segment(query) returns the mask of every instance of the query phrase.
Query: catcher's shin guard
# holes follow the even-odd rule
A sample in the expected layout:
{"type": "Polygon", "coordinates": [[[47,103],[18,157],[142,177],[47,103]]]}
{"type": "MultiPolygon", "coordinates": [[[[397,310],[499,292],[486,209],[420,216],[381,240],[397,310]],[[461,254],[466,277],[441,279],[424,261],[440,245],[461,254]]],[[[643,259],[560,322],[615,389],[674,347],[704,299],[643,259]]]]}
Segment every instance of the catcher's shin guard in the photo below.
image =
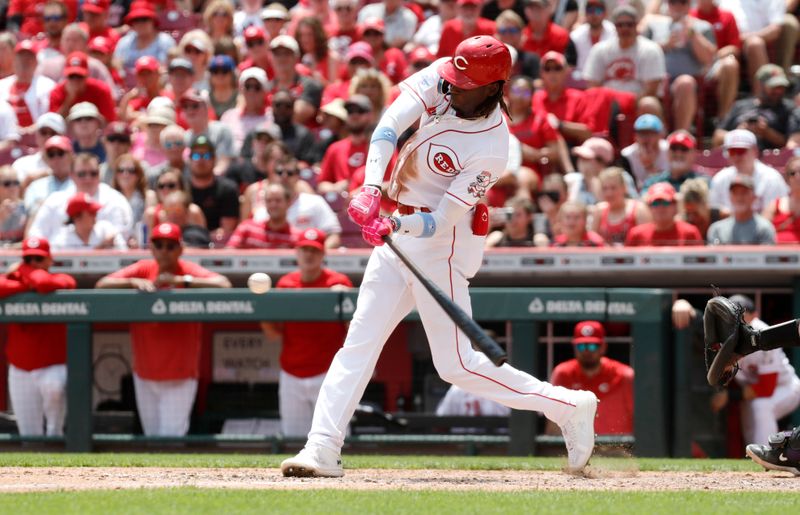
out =
{"type": "Polygon", "coordinates": [[[798,323],[800,319],[795,319],[779,324],[771,326],[758,332],[758,350],[770,350],[786,346],[800,346],[800,334],[798,328],[798,323]]]}

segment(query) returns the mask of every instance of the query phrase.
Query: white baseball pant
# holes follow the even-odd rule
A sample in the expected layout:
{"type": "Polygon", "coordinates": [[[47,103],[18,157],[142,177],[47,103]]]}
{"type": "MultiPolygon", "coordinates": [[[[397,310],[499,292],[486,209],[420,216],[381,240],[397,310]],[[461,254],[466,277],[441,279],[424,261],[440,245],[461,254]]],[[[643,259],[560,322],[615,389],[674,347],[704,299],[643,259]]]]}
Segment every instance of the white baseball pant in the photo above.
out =
{"type": "Polygon", "coordinates": [[[28,371],[9,365],[8,385],[11,402],[20,435],[36,436],[45,434],[49,436],[59,436],[63,435],[64,422],[66,414],[66,392],[67,368],[65,364],[59,364],[28,371]]]}
{"type": "Polygon", "coordinates": [[[197,379],[170,380],[144,380],[134,373],[134,384],[137,406],[144,434],[148,436],[184,436],[188,432],[191,412],[197,391],[198,383],[197,379]]]}
{"type": "Polygon", "coordinates": [[[325,377],[325,374],[302,378],[293,375],[281,370],[279,378],[279,407],[282,435],[288,437],[302,437],[307,435],[311,427],[315,404],[325,377]]]}
{"type": "Polygon", "coordinates": [[[793,412],[800,404],[800,379],[794,376],[792,381],[789,385],[778,386],[770,397],[762,397],[742,402],[741,417],[742,430],[746,445],[751,444],[766,444],[770,435],[779,432],[778,420],[793,412]]]}
{"type": "MultiPolygon", "coordinates": [[[[442,379],[476,395],[495,401],[512,408],[539,411],[558,424],[565,422],[574,409],[577,392],[543,382],[508,365],[497,367],[482,353],[473,350],[470,341],[387,246],[381,246],[372,251],[360,289],[357,306],[343,347],[336,355],[324,381],[315,409],[309,443],[327,447],[337,451],[343,446],[347,425],[370,379],[383,346],[394,328],[416,305],[431,348],[433,362],[442,379]]],[[[424,272],[467,313],[472,314],[467,280],[476,273],[482,262],[485,237],[472,235],[471,216],[464,216],[452,230],[426,238],[395,235],[395,241],[424,272]]]]}

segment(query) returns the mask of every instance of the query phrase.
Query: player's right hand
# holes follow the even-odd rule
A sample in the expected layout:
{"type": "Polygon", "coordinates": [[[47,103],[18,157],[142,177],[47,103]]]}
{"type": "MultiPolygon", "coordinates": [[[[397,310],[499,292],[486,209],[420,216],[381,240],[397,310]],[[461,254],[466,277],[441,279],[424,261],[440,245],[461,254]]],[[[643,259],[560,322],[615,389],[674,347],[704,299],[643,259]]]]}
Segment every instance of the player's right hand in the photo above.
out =
{"type": "Polygon", "coordinates": [[[395,229],[395,225],[392,223],[392,219],[387,217],[379,217],[372,220],[362,227],[362,236],[365,241],[371,245],[376,246],[382,246],[384,243],[383,238],[393,233],[395,229]]]}
{"type": "Polygon", "coordinates": [[[380,210],[381,191],[378,187],[371,185],[364,185],[359,193],[352,199],[347,210],[349,216],[352,221],[362,227],[379,216],[380,210]]]}

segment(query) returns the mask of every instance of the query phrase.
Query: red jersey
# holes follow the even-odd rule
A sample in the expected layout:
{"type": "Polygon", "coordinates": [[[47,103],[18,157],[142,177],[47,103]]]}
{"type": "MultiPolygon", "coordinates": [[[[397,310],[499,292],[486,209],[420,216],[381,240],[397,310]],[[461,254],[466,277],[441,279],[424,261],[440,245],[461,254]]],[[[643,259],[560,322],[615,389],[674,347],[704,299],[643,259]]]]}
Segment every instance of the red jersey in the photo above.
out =
{"type": "Polygon", "coordinates": [[[775,210],[772,221],[776,231],[776,242],[780,244],[792,243],[796,243],[800,242],[800,217],[795,217],[791,211],[785,211],[781,209],[781,198],[775,199],[775,210]]]}
{"type": "Polygon", "coordinates": [[[31,84],[21,84],[19,81],[15,80],[10,89],[7,101],[14,110],[20,127],[30,127],[34,122],[27,104],[24,98],[25,94],[29,88],[31,84]]]}
{"type": "Polygon", "coordinates": [[[448,57],[454,55],[456,47],[465,39],[469,37],[481,35],[494,35],[496,31],[496,25],[494,21],[485,18],[479,17],[476,22],[475,30],[471,33],[467,34],[464,30],[463,21],[459,18],[455,18],[447,21],[443,24],[436,58],[448,57]]]}
{"type": "Polygon", "coordinates": [[[584,390],[593,391],[600,401],[598,405],[595,431],[599,434],[633,434],[633,390],[634,370],[629,366],[606,357],[602,357],[600,363],[600,370],[593,377],[586,377],[576,358],[562,363],[555,367],[551,379],[551,384],[575,390],[584,390]]]}
{"type": "Polygon", "coordinates": [[[697,228],[693,225],[679,220],[675,222],[672,228],[665,231],[657,231],[654,222],[646,223],[635,226],[629,231],[625,241],[625,246],[676,246],[703,245],[704,241],[697,228]]]}
{"type": "Polygon", "coordinates": [[[323,90],[321,104],[323,106],[338,98],[345,100],[349,97],[349,90],[351,79],[347,78],[348,79],[339,80],[329,83],[323,90]]]}
{"type": "MultiPolygon", "coordinates": [[[[116,106],[112,96],[110,88],[105,82],[91,77],[87,77],[85,90],[73,102],[70,107],[80,102],[89,102],[94,104],[105,119],[106,123],[111,122],[116,120],[116,106]]],[[[50,111],[57,112],[65,101],[66,97],[65,80],[59,83],[52,91],[50,95],[50,111]]]]}
{"type": "Polygon", "coordinates": [[[226,248],[247,249],[289,249],[294,248],[294,244],[296,240],[296,233],[287,222],[281,229],[274,229],[270,228],[267,221],[255,221],[250,218],[241,222],[237,227],[226,244],[226,248]]]}
{"type": "Polygon", "coordinates": [[[607,203],[600,213],[600,219],[598,227],[598,234],[607,242],[611,244],[623,244],[629,231],[636,226],[636,204],[631,202],[629,208],[627,205],[624,218],[616,223],[609,222],[609,216],[610,208],[607,203]]]}
{"type": "Polygon", "coordinates": [[[523,40],[524,38],[523,50],[542,56],[549,51],[555,51],[564,54],[569,42],[569,33],[563,28],[553,22],[549,22],[541,39],[535,39],[530,26],[526,26],[523,32],[523,40]]]}
{"type": "Polygon", "coordinates": [[[711,10],[707,12],[701,12],[695,7],[690,10],[690,15],[697,18],[708,22],[712,25],[715,36],[717,48],[721,48],[731,45],[741,48],[741,42],[739,29],[735,19],[732,13],[728,11],[720,9],[714,5],[711,10]]]}
{"type": "Polygon", "coordinates": [[[368,148],[368,141],[366,140],[359,144],[354,144],[352,138],[348,137],[330,145],[326,151],[321,166],[321,170],[318,178],[318,182],[322,181],[335,183],[344,180],[350,180],[357,169],[365,165],[368,148]]]}
{"type": "Polygon", "coordinates": [[[583,117],[583,113],[585,109],[584,94],[581,90],[570,88],[566,88],[558,99],[554,101],[549,100],[547,92],[542,89],[535,91],[532,98],[532,108],[533,112],[554,114],[559,120],[580,123],[584,123],[583,117]]]}
{"type": "MultiPolygon", "coordinates": [[[[147,380],[179,380],[199,377],[199,367],[202,326],[200,322],[138,322],[130,324],[133,356],[133,370],[140,377],[147,380]]],[[[108,276],[112,278],[140,278],[155,281],[160,271],[154,259],[143,259],[108,276]]],[[[175,274],[204,278],[215,277],[219,275],[189,261],[179,260],[175,274]]]]}
{"type": "MultiPolygon", "coordinates": [[[[45,3],[46,4],[48,0],[11,0],[8,4],[8,9],[7,16],[10,18],[18,15],[22,17],[20,29],[20,33],[25,36],[34,36],[44,31],[44,26],[42,17],[45,3]]],[[[67,8],[69,21],[74,21],[77,15],[78,5],[78,0],[61,0],[61,3],[65,4],[67,8]]]]}
{"type": "Polygon", "coordinates": [[[393,84],[397,84],[404,80],[406,76],[407,62],[404,54],[400,49],[394,48],[384,50],[382,58],[378,64],[378,68],[391,80],[393,84]]]}
{"type": "MultiPolygon", "coordinates": [[[[8,328],[8,336],[6,348],[7,359],[10,364],[20,369],[29,371],[66,362],[66,325],[54,323],[9,323],[8,328]]],[[[67,274],[52,274],[48,271],[32,269],[29,265],[22,264],[16,271],[0,277],[0,299],[19,293],[34,291],[40,293],[49,293],[58,289],[75,289],[76,280],[67,274]]]]}
{"type": "MultiPolygon", "coordinates": [[[[540,112],[533,112],[530,116],[518,123],[509,123],[509,131],[522,143],[531,147],[538,149],[545,147],[550,143],[557,142],[558,136],[556,132],[547,120],[546,113],[540,112]]],[[[523,160],[522,164],[535,170],[540,176],[541,174],[538,168],[539,163],[523,160]]]]}
{"type": "MultiPolygon", "coordinates": [[[[348,326],[342,322],[283,322],[283,345],[280,357],[281,368],[286,372],[297,377],[311,377],[327,372],[334,356],[344,342],[348,326]]],[[[310,283],[302,283],[299,271],[292,272],[282,277],[276,284],[276,288],[329,288],[335,285],[353,286],[347,276],[323,267],[320,277],[310,283]]]]}

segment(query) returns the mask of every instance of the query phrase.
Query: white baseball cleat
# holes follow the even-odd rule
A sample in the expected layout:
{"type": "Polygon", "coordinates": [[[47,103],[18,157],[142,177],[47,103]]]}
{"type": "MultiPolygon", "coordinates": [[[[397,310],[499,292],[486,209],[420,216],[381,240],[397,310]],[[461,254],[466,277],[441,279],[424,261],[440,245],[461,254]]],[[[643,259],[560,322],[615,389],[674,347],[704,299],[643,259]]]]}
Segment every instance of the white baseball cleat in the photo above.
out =
{"type": "Polygon", "coordinates": [[[562,432],[568,452],[568,472],[581,472],[588,462],[593,452],[595,439],[594,424],[598,401],[594,393],[587,391],[580,391],[577,396],[576,409],[572,415],[561,427],[562,432]]]}
{"type": "Polygon", "coordinates": [[[341,458],[339,453],[327,448],[317,445],[306,445],[295,457],[284,460],[281,465],[282,474],[286,477],[341,477],[344,475],[341,458]]]}

